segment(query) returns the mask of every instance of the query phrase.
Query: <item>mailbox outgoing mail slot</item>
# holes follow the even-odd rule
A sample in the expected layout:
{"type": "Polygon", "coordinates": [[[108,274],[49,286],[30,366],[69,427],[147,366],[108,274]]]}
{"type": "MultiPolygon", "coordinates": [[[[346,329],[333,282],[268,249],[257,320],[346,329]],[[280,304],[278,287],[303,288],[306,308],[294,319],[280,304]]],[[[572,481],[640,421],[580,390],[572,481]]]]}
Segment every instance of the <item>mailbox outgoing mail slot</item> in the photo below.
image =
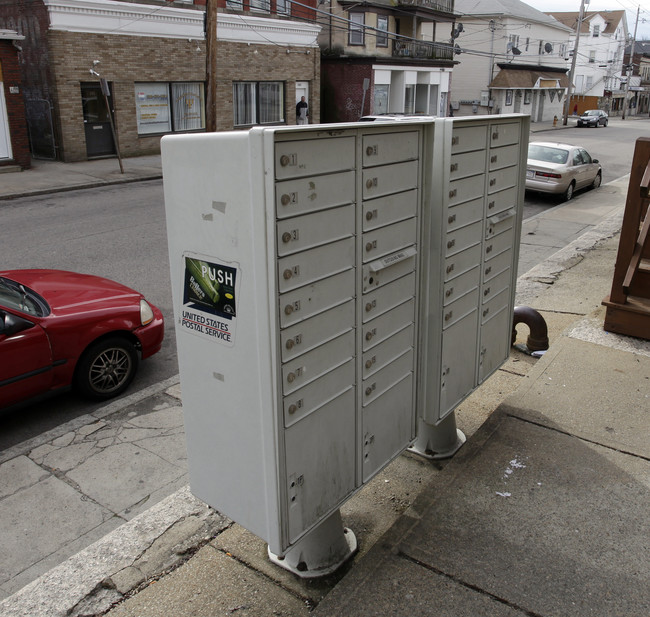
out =
{"type": "Polygon", "coordinates": [[[329,572],[356,550],[355,535],[341,527],[339,507],[413,441],[415,436],[419,282],[422,157],[425,141],[433,136],[433,122],[372,126],[365,123],[346,125],[254,129],[250,131],[164,137],[162,143],[165,195],[174,308],[192,492],[269,543],[270,554],[301,576],[316,576],[329,572]],[[336,545],[333,564],[315,548],[313,563],[292,563],[292,548],[305,552],[305,544],[336,545]]]}

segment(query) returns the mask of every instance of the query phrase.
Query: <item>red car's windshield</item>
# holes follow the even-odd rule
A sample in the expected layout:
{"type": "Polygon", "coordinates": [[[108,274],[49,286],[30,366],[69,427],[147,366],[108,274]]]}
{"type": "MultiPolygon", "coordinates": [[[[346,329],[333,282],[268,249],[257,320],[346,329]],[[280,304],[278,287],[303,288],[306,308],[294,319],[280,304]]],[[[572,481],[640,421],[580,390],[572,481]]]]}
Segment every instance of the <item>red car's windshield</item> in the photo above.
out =
{"type": "Polygon", "coordinates": [[[41,317],[49,314],[49,307],[43,298],[30,289],[17,282],[5,277],[0,277],[0,304],[10,309],[16,310],[27,314],[41,317]]]}

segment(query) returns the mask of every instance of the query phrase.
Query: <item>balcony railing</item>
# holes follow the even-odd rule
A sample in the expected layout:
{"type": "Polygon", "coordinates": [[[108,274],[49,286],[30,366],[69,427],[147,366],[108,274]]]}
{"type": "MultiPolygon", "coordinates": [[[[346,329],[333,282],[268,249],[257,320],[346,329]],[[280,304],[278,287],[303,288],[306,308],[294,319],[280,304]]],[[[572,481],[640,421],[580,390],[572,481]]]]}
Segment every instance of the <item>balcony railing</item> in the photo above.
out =
{"type": "Polygon", "coordinates": [[[400,41],[398,40],[393,42],[393,49],[392,56],[397,57],[433,60],[452,60],[454,51],[452,45],[447,43],[439,43],[419,41],[400,41]]]}
{"type": "Polygon", "coordinates": [[[441,12],[450,13],[454,13],[454,0],[397,0],[397,5],[405,5],[425,8],[441,12]]]}

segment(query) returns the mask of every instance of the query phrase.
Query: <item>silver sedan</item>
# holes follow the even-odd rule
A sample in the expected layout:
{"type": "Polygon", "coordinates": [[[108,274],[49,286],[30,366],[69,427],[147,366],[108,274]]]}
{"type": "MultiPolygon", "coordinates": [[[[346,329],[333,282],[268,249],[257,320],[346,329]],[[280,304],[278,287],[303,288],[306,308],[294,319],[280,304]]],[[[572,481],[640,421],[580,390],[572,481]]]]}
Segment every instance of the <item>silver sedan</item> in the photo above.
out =
{"type": "Polygon", "coordinates": [[[572,198],[576,190],[588,187],[595,188],[600,187],[602,176],[601,166],[597,159],[592,159],[584,148],[567,144],[551,142],[531,142],[529,145],[525,186],[527,190],[549,193],[561,196],[563,201],[567,201],[572,198]]]}

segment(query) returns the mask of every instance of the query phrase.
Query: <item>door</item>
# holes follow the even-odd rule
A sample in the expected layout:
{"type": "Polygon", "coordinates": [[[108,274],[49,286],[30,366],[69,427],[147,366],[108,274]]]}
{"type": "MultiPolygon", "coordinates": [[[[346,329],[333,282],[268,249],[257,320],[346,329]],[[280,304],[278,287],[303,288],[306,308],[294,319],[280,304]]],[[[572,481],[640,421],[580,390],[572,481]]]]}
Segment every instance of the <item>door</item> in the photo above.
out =
{"type": "MultiPolygon", "coordinates": [[[[310,107],[309,94],[309,81],[296,81],[296,107],[300,101],[301,103],[302,97],[305,97],[305,101],[310,107]]],[[[309,124],[308,116],[305,120],[304,124],[309,124]]],[[[309,107],[307,108],[309,111],[309,107]]]]}
{"type": "MultiPolygon", "coordinates": [[[[99,83],[81,83],[81,91],[87,152],[88,158],[114,155],[116,151],[111,128],[109,112],[99,83]]],[[[112,106],[111,96],[109,102],[112,106]]]]}
{"type": "MultiPolygon", "coordinates": [[[[10,135],[9,130],[8,117],[4,93],[4,83],[0,80],[0,160],[5,159],[12,159],[12,152],[10,135]]],[[[0,69],[0,77],[1,79],[2,74],[0,69]]]]}
{"type": "Polygon", "coordinates": [[[50,389],[52,378],[52,359],[49,341],[43,329],[37,324],[33,324],[28,320],[7,311],[0,309],[0,398],[3,407],[9,406],[22,400],[45,393],[50,389]],[[17,320],[19,324],[11,334],[7,334],[6,329],[17,320]]]}

